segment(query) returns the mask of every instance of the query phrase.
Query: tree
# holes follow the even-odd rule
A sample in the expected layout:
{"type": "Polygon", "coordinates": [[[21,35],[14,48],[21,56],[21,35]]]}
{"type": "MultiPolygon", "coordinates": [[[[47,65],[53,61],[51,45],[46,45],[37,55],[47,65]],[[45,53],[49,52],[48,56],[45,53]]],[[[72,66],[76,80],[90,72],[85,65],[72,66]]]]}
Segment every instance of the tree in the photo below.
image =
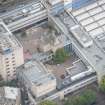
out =
{"type": "Polygon", "coordinates": [[[105,76],[103,76],[101,82],[100,83],[100,87],[101,91],[105,93],[105,76]]]}
{"type": "Polygon", "coordinates": [[[17,87],[17,80],[13,80],[9,81],[0,81],[0,86],[8,86],[17,87]]]}
{"type": "Polygon", "coordinates": [[[58,49],[55,53],[53,57],[53,61],[58,64],[60,64],[67,60],[69,56],[69,54],[63,49],[65,48],[60,48],[62,49],[58,49]]]}
{"type": "Polygon", "coordinates": [[[85,99],[85,104],[88,105],[89,104],[90,105],[96,101],[96,95],[94,91],[90,90],[86,90],[83,94],[82,97],[86,98],[85,99]]]}
{"type": "Polygon", "coordinates": [[[73,97],[67,100],[64,105],[89,105],[93,104],[96,100],[96,96],[95,92],[94,92],[91,90],[86,90],[86,91],[81,94],[81,95],[73,97]]]}
{"type": "Polygon", "coordinates": [[[54,102],[49,100],[45,100],[47,101],[43,101],[38,105],[58,105],[54,102]]]}

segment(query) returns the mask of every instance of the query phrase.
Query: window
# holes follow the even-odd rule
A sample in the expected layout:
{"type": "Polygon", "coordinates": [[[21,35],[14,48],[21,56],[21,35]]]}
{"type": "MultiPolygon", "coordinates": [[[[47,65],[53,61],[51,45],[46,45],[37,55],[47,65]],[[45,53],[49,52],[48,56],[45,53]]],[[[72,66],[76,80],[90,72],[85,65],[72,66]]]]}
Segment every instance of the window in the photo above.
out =
{"type": "Polygon", "coordinates": [[[16,76],[16,72],[12,75],[16,76]]]}
{"type": "Polygon", "coordinates": [[[9,63],[9,61],[5,62],[8,63],[9,63]]]}
{"type": "Polygon", "coordinates": [[[10,74],[7,74],[7,76],[10,76],[10,74]]]}
{"type": "Polygon", "coordinates": [[[11,68],[6,68],[6,70],[9,70],[11,68]]]}
{"type": "Polygon", "coordinates": [[[16,67],[13,67],[13,69],[16,69],[16,67]]]}
{"type": "Polygon", "coordinates": [[[16,64],[13,64],[14,67],[16,64]]]}
{"type": "Polygon", "coordinates": [[[6,65],[7,68],[9,65],[6,65]]]}
{"type": "Polygon", "coordinates": [[[15,57],[12,57],[12,59],[15,59],[15,57]]]}
{"type": "Polygon", "coordinates": [[[10,71],[7,71],[7,73],[10,73],[10,71]]]}
{"type": "Polygon", "coordinates": [[[15,54],[12,54],[13,57],[15,54]]]}
{"type": "Polygon", "coordinates": [[[8,58],[5,58],[5,60],[8,60],[8,58]]]}
{"type": "Polygon", "coordinates": [[[13,59],[12,63],[16,62],[14,61],[13,59]]]}

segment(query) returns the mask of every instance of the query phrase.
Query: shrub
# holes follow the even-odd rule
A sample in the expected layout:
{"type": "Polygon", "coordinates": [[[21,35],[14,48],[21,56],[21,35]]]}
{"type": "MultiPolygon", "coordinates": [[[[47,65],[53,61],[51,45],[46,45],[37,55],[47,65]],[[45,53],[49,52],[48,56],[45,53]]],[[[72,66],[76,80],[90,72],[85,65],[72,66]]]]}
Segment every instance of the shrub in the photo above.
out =
{"type": "Polygon", "coordinates": [[[58,64],[60,64],[64,62],[68,59],[69,55],[64,49],[63,47],[62,49],[58,49],[55,53],[53,57],[53,61],[58,64]]]}

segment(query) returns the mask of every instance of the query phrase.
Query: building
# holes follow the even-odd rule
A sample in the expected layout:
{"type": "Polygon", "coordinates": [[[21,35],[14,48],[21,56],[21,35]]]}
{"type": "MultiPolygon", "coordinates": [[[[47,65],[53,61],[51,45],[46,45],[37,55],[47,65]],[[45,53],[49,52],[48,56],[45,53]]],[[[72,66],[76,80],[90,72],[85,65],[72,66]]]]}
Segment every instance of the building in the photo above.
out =
{"type": "Polygon", "coordinates": [[[53,5],[57,4],[61,2],[61,0],[46,0],[52,5],[53,5]]]}
{"type": "Polygon", "coordinates": [[[71,31],[73,35],[77,40],[82,47],[87,48],[91,46],[92,46],[93,42],[93,41],[83,29],[79,27],[81,26],[77,25],[73,27],[71,27],[71,31]],[[80,34],[77,33],[81,32],[80,33],[80,34]]]}
{"type": "Polygon", "coordinates": [[[86,7],[84,6],[91,4],[95,2],[95,0],[64,0],[64,8],[68,9],[69,11],[74,10],[76,10],[82,7],[86,7]]]}
{"type": "Polygon", "coordinates": [[[23,48],[22,46],[15,37],[15,36],[12,35],[12,34],[2,22],[0,22],[0,73],[2,77],[5,81],[14,79],[16,76],[16,67],[17,67],[23,64],[24,63],[23,52],[23,48]]]}
{"type": "MultiPolygon", "coordinates": [[[[105,39],[104,28],[105,22],[104,20],[105,18],[103,14],[105,13],[104,4],[105,6],[105,0],[100,0],[98,1],[90,3],[91,2],[89,2],[81,6],[82,7],[75,8],[70,11],[67,10],[63,12],[63,13],[58,16],[54,16],[53,14],[49,15],[50,20],[52,20],[56,26],[58,26],[61,31],[67,36],[69,37],[69,38],[72,42],[73,48],[76,53],[85,63],[89,63],[92,67],[97,73],[98,82],[100,82],[102,78],[105,74],[105,63],[104,65],[105,59],[105,39]],[[82,41],[81,38],[79,41],[79,37],[83,37],[80,34],[81,34],[81,30],[85,35],[85,39],[84,41],[84,37],[82,41]],[[82,43],[86,40],[86,37],[91,40],[90,41],[89,43],[86,42],[84,46],[82,43]],[[72,30],[74,26],[75,28],[78,24],[81,28],[82,29],[79,29],[78,28],[74,30],[72,30]],[[88,45],[87,47],[86,43],[89,44],[90,43],[89,47],[88,45]],[[76,32],[78,36],[77,38],[76,34],[76,32]],[[93,43],[92,41],[93,39],[93,43]]],[[[84,0],[80,0],[82,1],[84,0]]],[[[88,1],[90,0],[86,0],[88,1]]]]}
{"type": "Polygon", "coordinates": [[[20,90],[18,88],[8,87],[0,87],[0,105],[21,105],[21,101],[20,96],[21,98],[20,90]]]}
{"type": "Polygon", "coordinates": [[[48,71],[42,63],[35,61],[30,61],[25,64],[24,65],[24,66],[19,67],[17,71],[18,71],[17,76],[19,80],[26,88],[28,90],[31,92],[32,96],[37,97],[39,97],[45,95],[50,92],[54,91],[56,88],[56,80],[55,76],[48,71]]]}

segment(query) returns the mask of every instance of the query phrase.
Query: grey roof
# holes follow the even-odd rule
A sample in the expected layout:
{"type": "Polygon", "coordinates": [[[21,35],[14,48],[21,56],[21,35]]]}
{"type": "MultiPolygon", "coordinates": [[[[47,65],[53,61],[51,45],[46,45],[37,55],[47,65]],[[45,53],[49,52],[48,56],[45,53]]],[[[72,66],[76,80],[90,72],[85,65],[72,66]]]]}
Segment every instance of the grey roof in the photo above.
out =
{"type": "Polygon", "coordinates": [[[22,70],[21,70],[25,76],[30,82],[34,84],[39,85],[50,82],[50,81],[55,79],[54,75],[48,72],[46,68],[45,69],[44,65],[39,62],[35,61],[30,61],[24,65],[24,69],[22,70]]]}
{"type": "Polygon", "coordinates": [[[69,68],[67,68],[67,72],[72,76],[76,75],[83,72],[88,71],[88,67],[85,65],[84,64],[80,59],[78,60],[72,64],[74,65],[69,68]]]}

